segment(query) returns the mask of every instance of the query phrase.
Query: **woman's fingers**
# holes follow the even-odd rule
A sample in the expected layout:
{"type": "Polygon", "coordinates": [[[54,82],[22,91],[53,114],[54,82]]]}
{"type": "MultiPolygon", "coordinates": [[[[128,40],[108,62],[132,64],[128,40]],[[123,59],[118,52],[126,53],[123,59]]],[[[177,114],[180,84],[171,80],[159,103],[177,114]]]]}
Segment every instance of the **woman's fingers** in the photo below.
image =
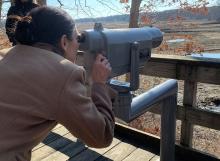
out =
{"type": "Polygon", "coordinates": [[[104,83],[106,82],[111,72],[111,66],[107,58],[100,54],[98,54],[95,61],[93,66],[93,70],[92,74],[93,82],[97,82],[104,83]]]}

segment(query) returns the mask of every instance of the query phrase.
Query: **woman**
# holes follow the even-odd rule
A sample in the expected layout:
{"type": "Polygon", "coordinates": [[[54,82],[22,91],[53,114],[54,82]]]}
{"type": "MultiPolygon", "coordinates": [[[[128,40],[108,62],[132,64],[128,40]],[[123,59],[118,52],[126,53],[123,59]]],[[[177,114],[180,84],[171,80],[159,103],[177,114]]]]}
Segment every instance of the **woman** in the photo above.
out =
{"type": "Polygon", "coordinates": [[[6,28],[6,33],[8,37],[10,42],[12,42],[12,45],[16,45],[15,34],[15,30],[14,30],[17,23],[17,18],[15,17],[19,16],[22,17],[26,16],[27,13],[34,8],[39,6],[37,4],[33,3],[33,0],[15,0],[14,3],[15,4],[11,6],[8,11],[7,16],[5,28],[6,28]]]}
{"type": "Polygon", "coordinates": [[[91,97],[86,96],[85,79],[85,73],[82,68],[73,63],[75,60],[78,47],[77,38],[78,33],[74,22],[70,16],[65,12],[58,9],[46,7],[40,7],[32,10],[27,17],[22,18],[18,23],[15,35],[15,37],[19,44],[8,50],[7,53],[2,53],[4,57],[0,62],[0,76],[1,80],[0,87],[0,127],[1,131],[0,136],[0,160],[3,161],[25,160],[26,161],[31,159],[31,149],[45,138],[49,132],[57,123],[61,123],[75,136],[84,142],[89,146],[99,148],[105,147],[109,145],[113,139],[114,123],[114,118],[112,110],[111,98],[109,90],[105,83],[111,71],[110,65],[108,61],[105,57],[98,55],[93,66],[92,73],[92,78],[93,82],[92,86],[91,97]]]}

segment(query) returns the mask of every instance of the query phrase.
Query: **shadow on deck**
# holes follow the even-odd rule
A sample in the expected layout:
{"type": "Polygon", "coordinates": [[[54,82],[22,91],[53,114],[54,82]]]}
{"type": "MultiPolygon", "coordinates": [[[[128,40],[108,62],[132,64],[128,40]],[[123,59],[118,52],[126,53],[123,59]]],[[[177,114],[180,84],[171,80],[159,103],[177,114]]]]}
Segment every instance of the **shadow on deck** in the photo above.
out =
{"type": "MultiPolygon", "coordinates": [[[[123,161],[155,161],[159,160],[159,156],[160,140],[156,137],[127,127],[122,125],[117,124],[115,131],[115,137],[112,143],[109,147],[101,149],[90,148],[82,143],[82,142],[70,134],[67,129],[60,125],[56,126],[50,133],[45,140],[33,149],[32,156],[32,161],[42,160],[43,161],[62,161],[66,160],[75,161],[123,161]]],[[[176,161],[213,161],[220,159],[215,158],[191,149],[189,149],[176,145],[176,161]]]]}

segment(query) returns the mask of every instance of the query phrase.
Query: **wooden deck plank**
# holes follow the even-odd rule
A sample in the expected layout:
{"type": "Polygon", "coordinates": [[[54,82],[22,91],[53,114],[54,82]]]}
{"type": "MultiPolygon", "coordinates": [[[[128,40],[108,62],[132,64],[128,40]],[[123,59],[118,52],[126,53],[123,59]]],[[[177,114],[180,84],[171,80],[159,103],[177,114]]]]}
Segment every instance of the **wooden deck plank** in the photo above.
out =
{"type": "Polygon", "coordinates": [[[102,156],[101,156],[95,161],[104,161],[109,160],[120,161],[127,157],[130,154],[136,149],[137,149],[136,147],[130,144],[123,142],[122,142],[116,146],[112,149],[110,150],[102,156]]]}
{"type": "Polygon", "coordinates": [[[142,149],[138,148],[136,150],[132,152],[129,156],[128,156],[122,161],[135,161],[133,160],[140,161],[149,161],[156,155],[152,153],[142,149]]]}
{"type": "MultiPolygon", "coordinates": [[[[105,160],[112,161],[134,161],[132,160],[139,161],[143,160],[150,161],[159,161],[159,143],[160,145],[159,138],[152,135],[147,134],[126,126],[116,123],[115,134],[116,139],[114,139],[113,143],[110,147],[102,149],[89,148],[86,146],[84,146],[80,143],[76,143],[77,139],[69,133],[54,141],[34,151],[32,155],[32,161],[47,160],[57,160],[61,161],[65,160],[76,161],[107,161],[105,160]],[[155,154],[151,154],[146,150],[143,149],[148,149],[151,153],[155,154]],[[153,157],[149,159],[151,155],[153,157]]],[[[196,161],[219,161],[219,159],[191,149],[182,147],[183,146],[176,145],[176,161],[188,161],[188,159],[196,161]]]]}
{"type": "Polygon", "coordinates": [[[87,150],[87,146],[81,142],[77,141],[78,142],[73,142],[62,148],[58,151],[57,151],[54,153],[43,159],[42,161],[65,161],[76,155],[81,152],[85,150],[86,148],[87,150]]]}
{"type": "Polygon", "coordinates": [[[77,139],[71,134],[69,133],[66,135],[65,135],[62,137],[54,141],[49,144],[47,145],[49,146],[44,146],[32,152],[32,161],[35,161],[42,160],[42,159],[47,157],[58,150],[66,146],[72,142],[76,142],[77,139]],[[64,139],[65,138],[67,139],[64,139]]]}
{"type": "Polygon", "coordinates": [[[61,125],[60,126],[56,126],[52,131],[53,132],[50,132],[48,136],[44,139],[44,141],[38,144],[32,151],[34,151],[50,143],[63,136],[69,133],[69,132],[66,128],[61,125]]]}
{"type": "Polygon", "coordinates": [[[55,131],[57,129],[61,127],[63,127],[63,125],[59,124],[58,124],[50,131],[55,131]]]}
{"type": "Polygon", "coordinates": [[[122,141],[119,140],[119,139],[114,138],[112,143],[109,147],[100,149],[94,148],[89,148],[86,150],[82,152],[76,156],[70,159],[70,161],[93,161],[95,160],[102,155],[108,151],[113,148],[122,141]]]}

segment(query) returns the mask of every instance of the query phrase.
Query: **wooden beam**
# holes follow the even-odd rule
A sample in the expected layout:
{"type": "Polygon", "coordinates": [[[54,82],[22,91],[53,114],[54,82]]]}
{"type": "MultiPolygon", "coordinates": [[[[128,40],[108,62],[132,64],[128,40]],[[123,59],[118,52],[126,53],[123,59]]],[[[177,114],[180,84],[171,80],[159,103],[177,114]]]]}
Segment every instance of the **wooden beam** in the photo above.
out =
{"type": "MultiPolygon", "coordinates": [[[[185,70],[185,66],[187,66],[187,64],[185,65],[172,63],[162,62],[155,62],[149,61],[151,62],[147,62],[143,68],[142,67],[140,73],[144,75],[160,77],[169,78],[173,79],[184,80],[186,71],[185,70]]],[[[191,78],[191,80],[202,83],[206,83],[215,84],[219,85],[220,83],[220,76],[219,78],[220,72],[220,67],[218,68],[208,67],[204,67],[198,66],[197,69],[197,75],[191,78]]],[[[194,68],[196,67],[191,67],[194,68]]]]}
{"type": "Polygon", "coordinates": [[[217,130],[220,130],[219,122],[220,118],[220,113],[218,113],[210,111],[200,109],[196,108],[191,108],[186,111],[187,120],[191,123],[197,125],[203,126],[209,128],[217,130]]]}
{"type": "MultiPolygon", "coordinates": [[[[191,123],[197,125],[206,127],[217,130],[220,130],[219,122],[220,118],[220,114],[216,112],[205,110],[193,107],[189,107],[185,112],[185,108],[182,106],[178,105],[177,108],[176,117],[178,120],[182,120],[186,119],[191,123]]],[[[156,104],[152,106],[149,111],[150,112],[157,114],[161,114],[161,109],[160,104],[156,104]]]]}
{"type": "Polygon", "coordinates": [[[192,81],[204,83],[219,84],[220,84],[220,76],[219,78],[220,72],[220,61],[208,60],[206,61],[198,59],[199,60],[181,56],[172,56],[174,57],[169,56],[153,55],[150,61],[146,62],[145,66],[140,69],[141,74],[146,75],[159,77],[170,78],[181,80],[185,80],[186,78],[186,72],[187,74],[186,68],[187,66],[191,66],[192,70],[197,70],[197,73],[190,78],[188,78],[192,81]]]}

